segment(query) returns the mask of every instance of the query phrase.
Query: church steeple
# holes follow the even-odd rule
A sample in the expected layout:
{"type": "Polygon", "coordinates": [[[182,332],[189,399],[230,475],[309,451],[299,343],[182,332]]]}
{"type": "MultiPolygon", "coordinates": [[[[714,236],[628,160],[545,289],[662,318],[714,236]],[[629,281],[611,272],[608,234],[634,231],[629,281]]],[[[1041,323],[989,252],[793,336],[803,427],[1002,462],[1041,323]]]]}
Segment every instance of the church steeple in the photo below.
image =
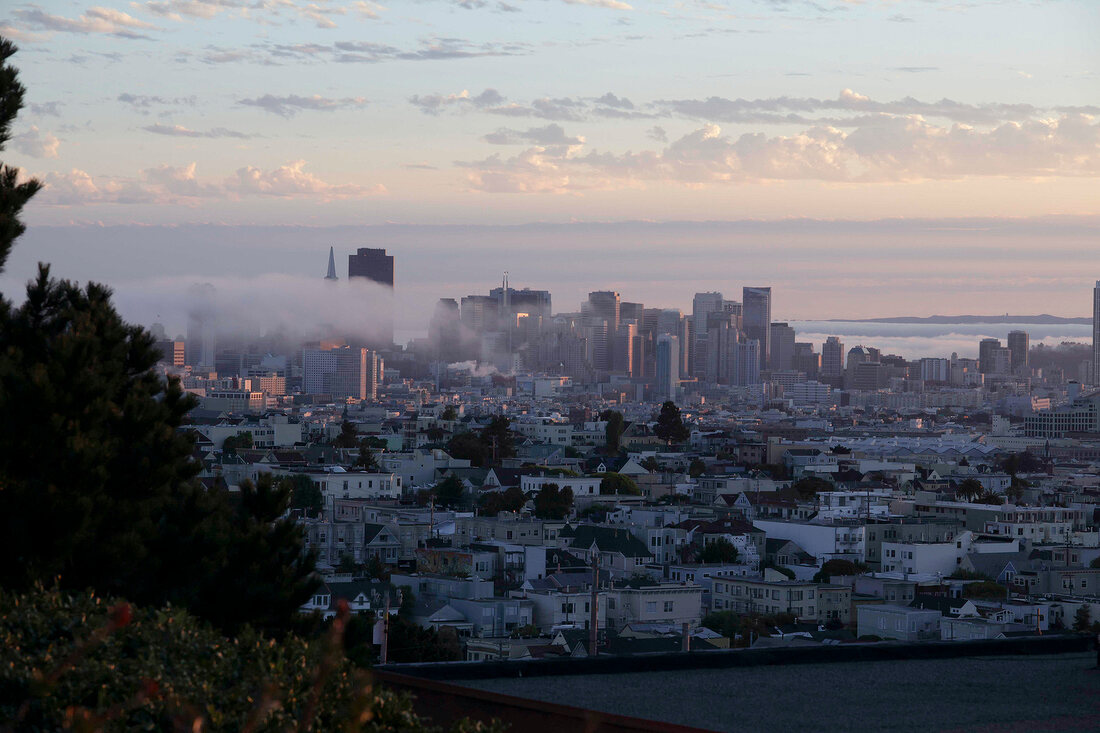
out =
{"type": "Polygon", "coordinates": [[[335,281],[337,279],[334,256],[334,248],[330,246],[330,250],[327,273],[325,280],[335,281]]]}

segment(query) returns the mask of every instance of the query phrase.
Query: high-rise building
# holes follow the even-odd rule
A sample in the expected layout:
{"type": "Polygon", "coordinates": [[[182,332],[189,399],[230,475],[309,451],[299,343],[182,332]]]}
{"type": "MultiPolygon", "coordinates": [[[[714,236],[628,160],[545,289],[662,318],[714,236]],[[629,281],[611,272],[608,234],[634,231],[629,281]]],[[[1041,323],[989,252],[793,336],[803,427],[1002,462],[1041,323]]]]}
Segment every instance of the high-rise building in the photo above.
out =
{"type": "Polygon", "coordinates": [[[656,348],[656,383],[655,388],[657,398],[661,400],[675,400],[679,384],[680,345],[677,336],[666,334],[662,334],[657,337],[656,348]]]}
{"type": "Polygon", "coordinates": [[[769,368],[773,371],[785,371],[793,369],[795,345],[795,330],[786,323],[771,323],[770,328],[771,356],[770,354],[769,368]]]}
{"type": "Polygon", "coordinates": [[[856,389],[858,365],[871,362],[878,363],[872,356],[870,349],[866,348],[861,345],[858,345],[849,350],[847,355],[844,378],[844,383],[845,389],[850,390],[856,389]]]}
{"type": "Polygon", "coordinates": [[[376,352],[363,348],[342,347],[330,349],[304,349],[302,353],[302,383],[304,392],[331,394],[333,399],[339,401],[350,399],[373,401],[377,399],[377,387],[380,375],[379,359],[376,352]]]}
{"type": "Polygon", "coordinates": [[[182,367],[186,364],[185,343],[183,340],[172,340],[164,339],[156,342],[155,346],[160,352],[161,356],[160,361],[175,367],[182,367]]]}
{"type": "Polygon", "coordinates": [[[469,295],[461,299],[461,323],[473,333],[478,335],[488,332],[494,332],[499,330],[501,317],[499,301],[491,296],[479,295],[469,295]]]}
{"type": "Polygon", "coordinates": [[[334,248],[330,246],[330,250],[328,262],[327,273],[324,280],[332,281],[336,281],[337,279],[334,256],[334,248]]]}
{"type": "Polygon", "coordinates": [[[504,287],[499,287],[490,290],[490,296],[498,301],[501,305],[500,312],[504,314],[512,314],[525,313],[532,316],[551,317],[551,295],[549,291],[543,290],[533,290],[526,288],[519,290],[509,287],[506,294],[504,287]]]}
{"type": "Polygon", "coordinates": [[[609,328],[612,332],[618,327],[620,319],[620,293],[613,291],[595,291],[588,294],[587,311],[591,317],[607,321],[609,328]]]}
{"type": "Polygon", "coordinates": [[[769,363],[771,350],[770,331],[772,304],[770,287],[743,287],[743,329],[747,338],[759,341],[759,355],[762,369],[769,363]]]}
{"type": "Polygon", "coordinates": [[[752,386],[761,383],[760,368],[760,346],[759,341],[752,339],[742,339],[736,345],[736,358],[733,362],[733,371],[731,382],[738,386],[752,386]]]}
{"type": "MultiPolygon", "coordinates": [[[[365,279],[384,286],[392,291],[395,285],[394,270],[394,257],[386,254],[386,249],[370,248],[358,248],[356,254],[349,255],[348,280],[365,279]]],[[[377,345],[386,348],[392,346],[394,341],[393,324],[393,307],[392,300],[378,300],[372,308],[371,318],[375,321],[373,330],[377,332],[377,345]]]]}
{"type": "Polygon", "coordinates": [[[692,313],[693,333],[688,342],[688,368],[685,373],[702,378],[705,374],[706,365],[705,340],[708,329],[708,314],[722,310],[724,298],[721,292],[703,292],[694,294],[692,313]]]}
{"type": "Polygon", "coordinates": [[[943,358],[921,358],[919,362],[920,374],[920,378],[922,381],[946,383],[950,380],[950,360],[943,358]]]}
{"type": "Polygon", "coordinates": [[[821,370],[821,356],[814,351],[813,344],[808,342],[796,342],[794,345],[794,353],[792,367],[795,371],[802,372],[809,379],[816,379],[821,370]]]}
{"type": "Polygon", "coordinates": [[[349,255],[348,278],[360,277],[369,279],[377,283],[385,285],[392,289],[395,285],[394,270],[394,257],[386,254],[386,249],[370,248],[359,248],[355,254],[349,255]]]}
{"type": "Polygon", "coordinates": [[[1093,329],[1092,386],[1096,387],[1100,387],[1100,280],[1097,280],[1094,288],[1093,295],[1094,299],[1093,306],[1093,329]]]}
{"type": "MultiPolygon", "coordinates": [[[[730,312],[720,311],[708,314],[705,347],[696,353],[705,355],[703,378],[707,383],[718,384],[730,384],[732,372],[731,357],[736,358],[736,347],[740,333],[736,325],[734,316],[730,312]]],[[[701,332],[696,338],[697,344],[703,340],[701,332]]]]}
{"type": "Polygon", "coordinates": [[[822,346],[821,363],[821,376],[830,379],[835,379],[840,377],[844,371],[844,344],[836,336],[829,336],[822,346]]]}
{"type": "Polygon", "coordinates": [[[609,372],[612,367],[611,359],[614,346],[613,342],[620,322],[620,293],[613,291],[596,291],[589,293],[588,299],[582,306],[582,311],[586,317],[590,341],[590,363],[597,372],[609,372]]]}
{"type": "Polygon", "coordinates": [[[1026,331],[1015,330],[1010,332],[1007,337],[1007,345],[1011,352],[1011,361],[1012,371],[1015,372],[1024,370],[1028,367],[1029,359],[1028,353],[1029,349],[1029,335],[1026,331]]]}
{"type": "Polygon", "coordinates": [[[614,336],[611,363],[611,371],[629,376],[634,376],[634,350],[637,334],[637,324],[631,319],[630,321],[621,323],[614,336]]]}
{"type": "Polygon", "coordinates": [[[643,324],[645,308],[643,304],[630,302],[620,302],[620,321],[634,320],[637,324],[640,330],[643,324]]]}
{"type": "Polygon", "coordinates": [[[461,348],[460,319],[459,304],[452,298],[441,298],[437,303],[429,324],[429,339],[434,349],[433,358],[438,361],[454,362],[462,360],[461,348]]]}
{"type": "Polygon", "coordinates": [[[981,373],[986,374],[990,374],[995,373],[994,354],[994,350],[1002,348],[999,339],[991,338],[981,339],[979,346],[979,368],[981,373]]]}

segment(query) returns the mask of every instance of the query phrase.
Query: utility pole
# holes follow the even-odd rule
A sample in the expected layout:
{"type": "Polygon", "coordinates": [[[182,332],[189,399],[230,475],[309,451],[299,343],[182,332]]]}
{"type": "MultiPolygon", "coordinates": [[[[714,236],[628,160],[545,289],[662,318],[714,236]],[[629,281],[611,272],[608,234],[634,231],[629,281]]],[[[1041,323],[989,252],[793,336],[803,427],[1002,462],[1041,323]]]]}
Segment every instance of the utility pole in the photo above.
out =
{"type": "Polygon", "coordinates": [[[592,568],[592,583],[591,590],[589,640],[590,649],[589,650],[590,655],[594,657],[598,655],[597,643],[598,637],[598,589],[599,567],[599,552],[593,553],[592,568]]]}

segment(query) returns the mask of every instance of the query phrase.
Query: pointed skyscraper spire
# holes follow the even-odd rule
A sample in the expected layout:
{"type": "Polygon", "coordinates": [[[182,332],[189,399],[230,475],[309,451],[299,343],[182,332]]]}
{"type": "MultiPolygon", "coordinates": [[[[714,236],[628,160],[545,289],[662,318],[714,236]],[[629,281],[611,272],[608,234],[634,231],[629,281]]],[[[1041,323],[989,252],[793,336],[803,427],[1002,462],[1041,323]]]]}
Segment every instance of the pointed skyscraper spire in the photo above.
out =
{"type": "Polygon", "coordinates": [[[325,278],[327,280],[335,281],[337,278],[334,257],[334,248],[330,246],[330,252],[328,262],[328,267],[327,274],[325,278]]]}

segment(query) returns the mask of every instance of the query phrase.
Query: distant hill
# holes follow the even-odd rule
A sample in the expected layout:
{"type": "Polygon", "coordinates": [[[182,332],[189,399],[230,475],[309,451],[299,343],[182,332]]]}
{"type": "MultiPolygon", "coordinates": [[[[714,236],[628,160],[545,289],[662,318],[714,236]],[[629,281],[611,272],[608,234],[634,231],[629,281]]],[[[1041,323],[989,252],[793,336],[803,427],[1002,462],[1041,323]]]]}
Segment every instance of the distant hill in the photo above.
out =
{"type": "Polygon", "coordinates": [[[1063,324],[1073,324],[1092,325],[1092,319],[1087,317],[1060,317],[1047,314],[1033,315],[1012,315],[1007,314],[995,316],[965,315],[952,316],[936,315],[925,317],[891,317],[864,319],[830,319],[826,322],[892,323],[921,324],[919,323],[934,324],[1038,324],[1042,325],[1063,324]]]}

